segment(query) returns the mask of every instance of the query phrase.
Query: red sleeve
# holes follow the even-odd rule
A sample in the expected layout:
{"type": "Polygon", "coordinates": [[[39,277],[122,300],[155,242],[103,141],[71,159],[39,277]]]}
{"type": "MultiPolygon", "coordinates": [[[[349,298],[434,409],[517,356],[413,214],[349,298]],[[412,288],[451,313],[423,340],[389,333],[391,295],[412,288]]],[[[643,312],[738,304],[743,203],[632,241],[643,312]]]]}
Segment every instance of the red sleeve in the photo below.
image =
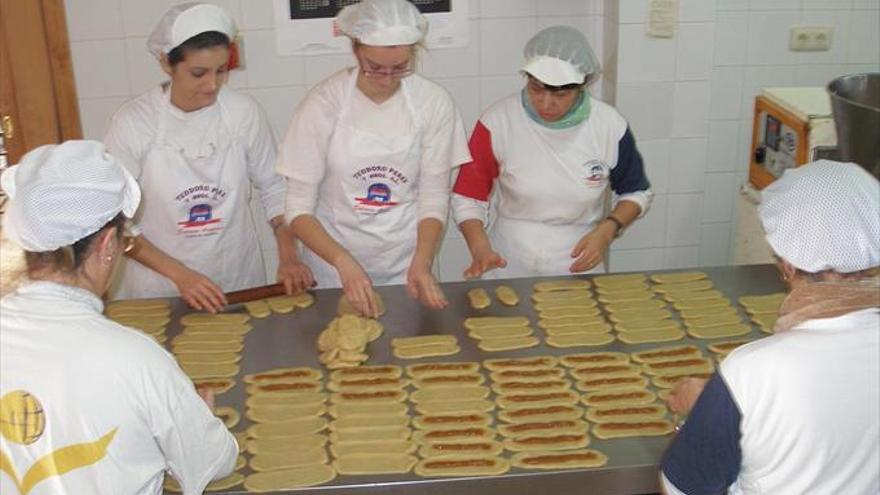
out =
{"type": "Polygon", "coordinates": [[[469,146],[472,161],[460,167],[457,179],[453,188],[455,193],[481,201],[488,201],[491,193],[494,181],[498,174],[498,164],[492,150],[491,132],[478,120],[470,139],[469,146]]]}

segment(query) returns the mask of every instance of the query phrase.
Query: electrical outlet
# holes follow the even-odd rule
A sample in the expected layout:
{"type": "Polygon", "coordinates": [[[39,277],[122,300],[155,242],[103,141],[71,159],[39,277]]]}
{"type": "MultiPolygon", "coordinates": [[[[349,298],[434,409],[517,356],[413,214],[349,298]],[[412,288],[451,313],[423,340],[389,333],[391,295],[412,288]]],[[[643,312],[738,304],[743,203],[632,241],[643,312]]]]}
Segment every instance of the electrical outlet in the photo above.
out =
{"type": "Polygon", "coordinates": [[[790,36],[789,49],[792,51],[826,51],[830,50],[833,32],[833,28],[825,26],[795,26],[790,29],[790,36]]]}

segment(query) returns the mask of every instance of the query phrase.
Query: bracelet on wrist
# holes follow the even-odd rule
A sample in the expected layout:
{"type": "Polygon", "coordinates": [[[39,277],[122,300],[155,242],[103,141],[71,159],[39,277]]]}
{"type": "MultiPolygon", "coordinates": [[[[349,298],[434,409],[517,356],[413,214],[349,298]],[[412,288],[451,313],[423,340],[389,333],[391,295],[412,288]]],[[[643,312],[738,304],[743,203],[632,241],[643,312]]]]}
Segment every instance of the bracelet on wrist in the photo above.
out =
{"type": "Polygon", "coordinates": [[[614,238],[619,237],[622,233],[625,227],[622,221],[613,215],[609,215],[605,218],[615,224],[616,228],[615,235],[614,233],[614,238]]]}

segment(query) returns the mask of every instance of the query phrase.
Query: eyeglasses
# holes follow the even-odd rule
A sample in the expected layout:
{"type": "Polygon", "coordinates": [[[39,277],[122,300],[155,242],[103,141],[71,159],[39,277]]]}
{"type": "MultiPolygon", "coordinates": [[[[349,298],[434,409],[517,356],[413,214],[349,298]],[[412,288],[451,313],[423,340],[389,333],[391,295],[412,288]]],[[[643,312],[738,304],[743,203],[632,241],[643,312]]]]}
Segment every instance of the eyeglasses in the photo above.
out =
{"type": "Polygon", "coordinates": [[[412,69],[407,69],[387,71],[369,70],[361,67],[361,71],[365,77],[375,79],[381,79],[387,77],[398,79],[406,77],[410,75],[414,72],[412,69]]]}
{"type": "Polygon", "coordinates": [[[414,73],[413,69],[409,67],[410,61],[407,61],[393,68],[385,68],[366,59],[359,59],[360,70],[365,77],[373,79],[381,79],[387,77],[398,79],[406,77],[414,73]],[[403,65],[407,65],[407,67],[400,67],[403,65]],[[371,68],[376,66],[376,69],[371,68]]]}

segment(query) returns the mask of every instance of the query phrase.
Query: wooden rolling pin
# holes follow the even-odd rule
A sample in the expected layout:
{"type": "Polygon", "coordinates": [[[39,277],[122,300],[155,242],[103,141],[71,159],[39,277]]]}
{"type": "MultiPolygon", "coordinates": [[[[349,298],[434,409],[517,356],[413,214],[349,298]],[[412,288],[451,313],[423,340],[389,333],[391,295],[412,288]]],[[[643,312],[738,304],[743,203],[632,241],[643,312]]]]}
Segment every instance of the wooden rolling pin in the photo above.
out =
{"type": "Polygon", "coordinates": [[[242,303],[265,298],[283,295],[286,293],[283,284],[277,283],[273,284],[236,291],[230,292],[225,294],[227,301],[229,305],[242,303]]]}

